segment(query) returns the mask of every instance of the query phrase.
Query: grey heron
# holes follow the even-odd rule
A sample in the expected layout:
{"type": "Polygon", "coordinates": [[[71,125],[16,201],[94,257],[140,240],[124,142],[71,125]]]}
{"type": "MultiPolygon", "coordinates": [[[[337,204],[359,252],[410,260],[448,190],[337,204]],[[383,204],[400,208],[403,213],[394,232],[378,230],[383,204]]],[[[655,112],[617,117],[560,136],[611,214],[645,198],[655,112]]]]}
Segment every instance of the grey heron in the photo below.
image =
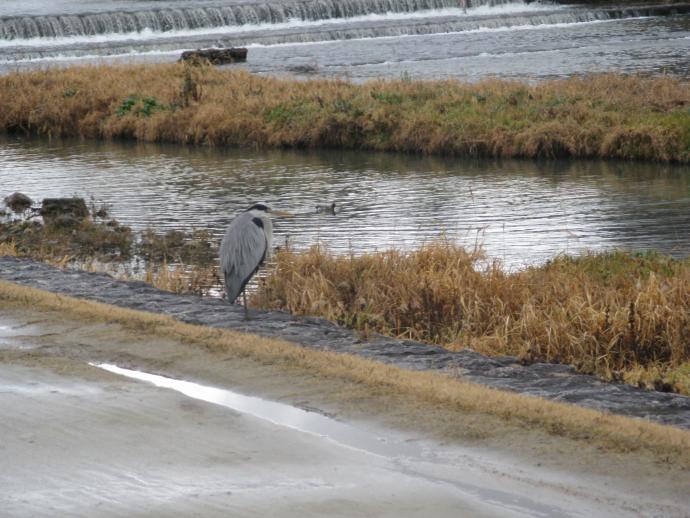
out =
{"type": "Polygon", "coordinates": [[[264,204],[256,203],[236,217],[228,227],[221,243],[220,252],[220,270],[223,276],[228,302],[234,303],[239,295],[243,294],[245,317],[248,315],[245,286],[270,254],[272,237],[272,223],[268,213],[286,216],[290,214],[273,211],[264,204]]]}

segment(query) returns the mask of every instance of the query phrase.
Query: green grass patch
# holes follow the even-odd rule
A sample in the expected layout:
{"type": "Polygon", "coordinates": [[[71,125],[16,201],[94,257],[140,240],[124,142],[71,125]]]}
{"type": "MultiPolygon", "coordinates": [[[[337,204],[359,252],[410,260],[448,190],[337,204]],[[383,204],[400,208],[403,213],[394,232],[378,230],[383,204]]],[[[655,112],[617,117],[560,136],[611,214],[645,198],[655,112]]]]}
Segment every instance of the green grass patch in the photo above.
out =
{"type": "Polygon", "coordinates": [[[172,110],[176,109],[176,104],[162,104],[153,97],[142,97],[136,96],[130,96],[123,100],[116,110],[116,115],[122,117],[128,114],[133,114],[145,117],[150,117],[154,112],[159,111],[172,110]]]}

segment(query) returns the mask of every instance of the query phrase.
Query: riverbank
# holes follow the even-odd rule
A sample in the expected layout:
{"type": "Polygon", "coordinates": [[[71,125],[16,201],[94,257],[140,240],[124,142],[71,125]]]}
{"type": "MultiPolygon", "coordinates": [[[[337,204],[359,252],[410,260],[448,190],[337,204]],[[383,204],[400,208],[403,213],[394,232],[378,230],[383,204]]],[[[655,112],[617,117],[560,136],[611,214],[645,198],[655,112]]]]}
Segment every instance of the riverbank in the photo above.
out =
{"type": "MultiPolygon", "coordinates": [[[[468,348],[490,357],[510,356],[527,365],[542,362],[572,365],[578,372],[649,389],[690,395],[690,357],[686,346],[690,330],[690,259],[677,259],[657,253],[605,252],[577,257],[561,255],[542,265],[512,271],[496,259],[489,261],[480,247],[470,250],[442,240],[407,252],[396,250],[363,254],[332,254],[319,245],[306,251],[279,250],[267,274],[250,293],[251,306],[286,311],[293,315],[320,316],[367,336],[370,332],[437,345],[456,352],[468,348]]],[[[123,280],[142,280],[164,291],[202,295],[223,293],[216,263],[218,251],[207,233],[170,231],[164,234],[150,228],[139,234],[109,218],[95,215],[68,224],[51,222],[44,224],[33,221],[0,222],[0,255],[28,257],[51,264],[109,273],[123,280]],[[132,259],[138,263],[138,274],[131,269],[132,259]]]]}
{"type": "MultiPolygon", "coordinates": [[[[588,444],[619,452],[640,451],[663,455],[672,455],[677,466],[688,466],[688,431],[677,428],[543,399],[491,389],[458,377],[443,375],[429,370],[402,368],[389,360],[386,364],[371,356],[341,349],[344,336],[334,327],[326,331],[317,321],[292,320],[293,336],[289,333],[273,338],[258,336],[252,332],[258,326],[275,324],[281,319],[279,315],[253,313],[254,318],[247,322],[242,319],[241,310],[235,311],[222,304],[223,315],[217,313],[215,305],[207,303],[195,319],[187,315],[156,314],[145,311],[149,307],[131,297],[140,286],[121,287],[129,292],[129,301],[121,300],[121,294],[113,293],[110,298],[118,304],[126,303],[142,309],[135,310],[50,292],[2,281],[0,285],[0,297],[5,307],[62,313],[66,317],[85,322],[113,324],[143,335],[182,341],[190,347],[285,368],[309,371],[314,374],[366,386],[370,389],[410,397],[459,411],[477,412],[539,428],[547,433],[576,440],[586,439],[588,444]],[[314,337],[322,343],[311,345],[299,342],[299,330],[293,327],[311,327],[314,337]],[[209,327],[208,318],[220,319],[209,327]]],[[[153,304],[166,314],[175,298],[179,309],[193,299],[174,295],[168,300],[162,295],[153,304]]],[[[384,347],[385,340],[375,339],[362,343],[374,349],[384,347]]],[[[75,287],[81,284],[74,273],[70,276],[75,287]]],[[[688,398],[668,395],[685,403],[688,398]]]]}
{"type": "MultiPolygon", "coordinates": [[[[108,275],[53,267],[42,263],[8,257],[0,257],[0,276],[5,282],[0,284],[6,304],[14,302],[37,308],[45,303],[47,308],[62,311],[76,311],[86,307],[88,315],[127,319],[128,312],[121,313],[111,308],[100,312],[90,301],[157,314],[153,322],[168,322],[162,328],[173,330],[169,323],[171,318],[178,322],[215,330],[239,331],[240,335],[232,334],[236,342],[243,332],[300,345],[294,350],[298,360],[310,351],[335,353],[333,358],[342,356],[362,359],[376,365],[393,366],[402,370],[434,374],[540,398],[570,403],[587,408],[640,418],[690,429],[690,398],[676,394],[645,390],[618,383],[605,383],[593,376],[578,374],[570,365],[541,363],[521,364],[517,358],[509,356],[489,358],[468,349],[453,351],[407,339],[397,339],[370,332],[366,334],[339,326],[322,318],[294,316],[281,311],[269,311],[250,308],[250,320],[245,319],[243,308],[214,298],[175,294],[157,289],[145,283],[117,280],[108,275]]],[[[467,392],[468,403],[484,401],[467,392]]],[[[323,366],[330,368],[331,356],[325,355],[323,366]]],[[[386,384],[395,380],[387,380],[382,370],[379,382],[386,384]]],[[[147,329],[145,322],[140,328],[147,329]]]]}
{"type": "Polygon", "coordinates": [[[609,74],[531,84],[491,79],[471,84],[454,81],[374,81],[359,85],[342,80],[319,80],[301,81],[252,75],[243,71],[179,65],[153,65],[149,66],[77,67],[59,70],[23,72],[0,76],[0,90],[13,93],[0,98],[0,131],[17,134],[178,143],[187,145],[357,149],[474,157],[587,158],[624,159],[690,163],[690,85],[672,77],[650,77],[609,74]]]}

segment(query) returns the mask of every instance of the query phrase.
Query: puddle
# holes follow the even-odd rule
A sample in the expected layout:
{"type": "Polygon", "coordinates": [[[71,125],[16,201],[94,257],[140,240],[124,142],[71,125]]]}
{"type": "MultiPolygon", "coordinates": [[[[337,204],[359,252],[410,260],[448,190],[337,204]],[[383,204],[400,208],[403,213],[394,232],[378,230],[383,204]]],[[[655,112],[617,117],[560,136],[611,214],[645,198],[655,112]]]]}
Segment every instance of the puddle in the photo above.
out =
{"type": "MultiPolygon", "coordinates": [[[[554,516],[580,516],[577,512],[573,513],[560,506],[543,503],[528,496],[497,488],[492,484],[478,485],[476,475],[472,475],[468,466],[468,472],[458,478],[451,476],[447,478],[428,470],[428,466],[441,466],[456,463],[465,464],[469,458],[464,455],[465,463],[454,455],[439,457],[430,447],[424,447],[422,443],[381,437],[368,431],[359,429],[315,412],[308,411],[289,405],[242,394],[229,390],[129,369],[106,363],[89,363],[91,365],[122,376],[150,383],[156,386],[174,390],[189,397],[225,407],[278,425],[322,438],[344,447],[393,460],[400,472],[413,477],[451,487],[478,501],[499,511],[499,515],[509,514],[549,517],[554,516]]],[[[475,455],[472,464],[484,462],[475,455]]],[[[485,459],[489,465],[494,463],[485,459]]]]}
{"type": "Polygon", "coordinates": [[[4,345],[10,343],[7,339],[7,337],[11,335],[10,334],[12,328],[9,326],[3,325],[0,321],[0,345],[4,345]]]}
{"type": "Polygon", "coordinates": [[[207,386],[191,382],[119,367],[111,364],[93,364],[92,365],[116,374],[151,383],[159,387],[171,389],[192,398],[215,404],[282,426],[329,440],[342,446],[377,455],[388,457],[424,457],[422,449],[415,444],[399,441],[393,441],[356,428],[318,413],[304,410],[287,404],[267,400],[257,397],[244,395],[230,390],[207,386]]]}
{"type": "Polygon", "coordinates": [[[19,322],[7,315],[0,315],[0,340],[9,338],[25,336],[39,336],[45,334],[36,321],[30,322],[19,322]]]}
{"type": "Polygon", "coordinates": [[[0,340],[7,338],[12,337],[17,335],[16,329],[23,326],[17,326],[13,321],[5,320],[0,316],[0,340]]]}
{"type": "Polygon", "coordinates": [[[14,349],[19,350],[35,348],[39,346],[35,339],[42,338],[59,333],[48,332],[40,326],[42,322],[38,321],[20,322],[7,315],[0,315],[0,348],[5,349],[14,349]]]}
{"type": "Polygon", "coordinates": [[[0,347],[12,347],[17,346],[14,339],[27,335],[37,335],[35,326],[28,324],[19,324],[13,320],[7,318],[3,316],[0,316],[0,347]]]}

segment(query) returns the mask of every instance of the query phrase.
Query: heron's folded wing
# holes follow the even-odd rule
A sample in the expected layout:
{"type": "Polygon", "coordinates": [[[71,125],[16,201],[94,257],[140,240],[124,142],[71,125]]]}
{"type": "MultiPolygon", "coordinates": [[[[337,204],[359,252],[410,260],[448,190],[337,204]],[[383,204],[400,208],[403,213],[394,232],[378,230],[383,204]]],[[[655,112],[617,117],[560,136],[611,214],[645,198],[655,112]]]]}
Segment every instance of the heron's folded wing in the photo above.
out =
{"type": "Polygon", "coordinates": [[[264,260],[267,250],[267,241],[263,227],[257,224],[250,213],[244,213],[234,220],[228,228],[221,244],[220,259],[220,267],[224,277],[228,300],[232,303],[242,291],[249,280],[264,260]]]}

